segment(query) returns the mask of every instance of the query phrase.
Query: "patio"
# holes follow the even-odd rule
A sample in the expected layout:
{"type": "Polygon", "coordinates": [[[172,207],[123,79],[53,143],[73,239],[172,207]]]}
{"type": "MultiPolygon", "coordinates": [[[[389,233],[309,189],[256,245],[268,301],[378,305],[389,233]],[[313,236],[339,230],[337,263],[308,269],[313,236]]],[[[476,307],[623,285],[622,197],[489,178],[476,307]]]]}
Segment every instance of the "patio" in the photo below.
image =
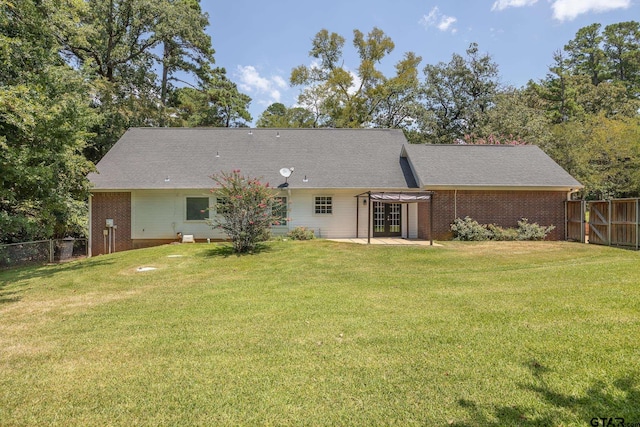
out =
{"type": "MultiPolygon", "coordinates": [[[[429,240],[419,239],[414,239],[396,238],[391,237],[391,238],[370,238],[370,244],[381,245],[404,245],[427,246],[431,246],[431,242],[429,240]]],[[[344,239],[327,239],[327,240],[339,242],[349,243],[364,244],[368,244],[367,238],[348,238],[344,239]]],[[[434,242],[432,246],[443,246],[439,244],[434,242]]]]}

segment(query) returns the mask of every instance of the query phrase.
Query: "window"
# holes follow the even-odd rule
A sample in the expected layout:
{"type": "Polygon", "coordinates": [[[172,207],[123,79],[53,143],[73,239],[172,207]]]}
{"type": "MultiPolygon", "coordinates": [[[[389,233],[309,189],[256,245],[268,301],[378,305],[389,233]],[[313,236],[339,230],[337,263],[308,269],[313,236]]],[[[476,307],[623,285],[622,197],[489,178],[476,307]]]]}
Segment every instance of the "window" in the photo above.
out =
{"type": "Polygon", "coordinates": [[[186,216],[186,221],[201,221],[205,220],[209,218],[209,197],[187,197],[186,202],[187,209],[186,216]]]}
{"type": "Polygon", "coordinates": [[[314,214],[332,214],[332,196],[315,196],[314,209],[314,214]]]}
{"type": "Polygon", "coordinates": [[[276,219],[272,225],[277,226],[287,226],[287,212],[288,210],[287,197],[275,197],[272,212],[273,215],[276,219]]]}

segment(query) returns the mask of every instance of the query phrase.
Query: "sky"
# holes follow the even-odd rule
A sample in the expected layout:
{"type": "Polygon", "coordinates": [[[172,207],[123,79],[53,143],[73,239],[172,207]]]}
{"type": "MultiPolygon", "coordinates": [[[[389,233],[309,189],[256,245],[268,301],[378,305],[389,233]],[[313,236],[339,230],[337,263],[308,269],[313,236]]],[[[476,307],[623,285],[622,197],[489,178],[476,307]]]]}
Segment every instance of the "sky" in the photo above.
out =
{"type": "Polygon", "coordinates": [[[423,69],[425,65],[449,61],[454,53],[464,55],[470,43],[477,43],[481,53],[489,54],[498,65],[501,84],[522,87],[530,80],[539,81],[545,77],[553,60],[553,53],[572,40],[579,29],[595,23],[601,23],[603,28],[608,24],[640,19],[640,0],[390,0],[270,0],[234,0],[220,1],[202,0],[201,5],[211,21],[207,32],[211,35],[217,66],[225,68],[230,79],[238,85],[239,90],[252,98],[250,109],[254,125],[262,112],[272,103],[279,102],[289,107],[294,106],[301,88],[289,86],[290,70],[299,65],[312,65],[313,58],[308,55],[314,37],[322,28],[346,38],[343,53],[344,67],[349,70],[356,70],[360,62],[352,43],[354,28],[366,34],[376,26],[394,41],[395,49],[378,66],[388,78],[394,74],[394,66],[409,51],[422,57],[419,76],[424,79],[423,69]]]}

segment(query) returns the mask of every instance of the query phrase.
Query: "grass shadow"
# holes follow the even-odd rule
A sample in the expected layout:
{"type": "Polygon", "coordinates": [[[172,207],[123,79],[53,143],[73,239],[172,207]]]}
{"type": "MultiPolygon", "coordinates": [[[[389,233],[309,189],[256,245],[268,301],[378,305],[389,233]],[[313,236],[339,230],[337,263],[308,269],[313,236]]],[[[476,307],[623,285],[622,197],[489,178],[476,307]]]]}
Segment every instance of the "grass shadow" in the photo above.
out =
{"type": "Polygon", "coordinates": [[[86,269],[101,265],[113,264],[116,261],[109,259],[98,259],[94,258],[84,259],[61,264],[30,266],[20,267],[13,269],[0,270],[0,304],[5,304],[21,301],[21,295],[27,288],[28,284],[27,282],[33,279],[47,279],[61,272],[80,272],[86,269]]]}
{"type": "Polygon", "coordinates": [[[639,372],[630,372],[627,376],[615,379],[609,382],[595,381],[584,393],[583,398],[558,392],[546,381],[545,374],[552,371],[533,358],[524,365],[530,370],[534,379],[533,383],[522,385],[522,389],[534,392],[550,409],[542,413],[533,409],[519,406],[494,406],[482,405],[472,401],[460,399],[458,405],[468,411],[469,417],[466,421],[450,424],[458,427],[479,425],[493,427],[510,425],[519,426],[538,426],[561,425],[576,421],[560,419],[569,412],[574,415],[579,421],[589,425],[594,422],[602,423],[602,419],[609,420],[615,425],[620,425],[622,418],[627,423],[640,421],[640,408],[638,404],[640,400],[639,372]]]}
{"type": "Polygon", "coordinates": [[[256,246],[255,250],[250,252],[242,253],[235,252],[232,243],[218,243],[213,247],[207,249],[199,254],[199,256],[209,258],[214,257],[218,257],[227,258],[234,255],[237,257],[257,255],[261,253],[270,252],[273,250],[272,246],[267,243],[261,243],[256,246]]]}
{"type": "Polygon", "coordinates": [[[505,405],[489,407],[486,405],[481,405],[469,400],[461,399],[456,403],[469,412],[469,419],[459,422],[450,423],[450,425],[457,427],[483,426],[490,427],[519,426],[548,426],[559,425],[558,420],[553,417],[548,415],[535,417],[528,414],[529,410],[519,406],[509,406],[505,405]]]}

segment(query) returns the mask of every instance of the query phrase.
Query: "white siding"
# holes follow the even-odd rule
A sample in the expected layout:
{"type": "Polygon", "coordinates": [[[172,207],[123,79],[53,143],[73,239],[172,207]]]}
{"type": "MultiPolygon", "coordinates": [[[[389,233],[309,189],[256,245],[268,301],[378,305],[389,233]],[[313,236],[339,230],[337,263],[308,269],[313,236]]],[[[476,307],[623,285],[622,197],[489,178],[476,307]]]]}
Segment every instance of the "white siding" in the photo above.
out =
{"type": "Polygon", "coordinates": [[[226,237],[220,231],[212,229],[205,221],[186,221],[186,197],[209,197],[211,206],[215,200],[208,192],[198,191],[138,191],[132,192],[132,239],[175,239],[177,233],[190,234],[199,239],[207,238],[220,239],[226,237]]]}
{"type": "MultiPolygon", "coordinates": [[[[293,190],[283,191],[281,195],[288,197],[288,216],[290,220],[287,226],[274,227],[272,231],[276,234],[283,234],[300,225],[314,230],[316,236],[324,238],[342,238],[367,237],[369,207],[366,195],[360,198],[354,197],[366,190],[312,190],[293,190]],[[314,211],[314,196],[332,196],[333,214],[317,215],[314,211]],[[356,223],[358,230],[356,234],[356,223]]],[[[170,190],[132,191],[132,239],[175,239],[176,233],[191,234],[198,239],[222,239],[226,237],[221,231],[212,229],[205,221],[186,221],[186,197],[209,197],[211,206],[216,201],[212,194],[206,191],[170,190]]],[[[408,204],[402,206],[402,236],[406,238],[407,210],[409,210],[409,237],[413,238],[417,237],[417,204],[408,204]]]]}
{"type": "MultiPolygon", "coordinates": [[[[317,236],[324,238],[353,238],[357,236],[361,238],[367,238],[369,224],[368,215],[373,215],[369,210],[369,203],[367,195],[358,198],[354,196],[364,193],[366,190],[291,190],[290,205],[290,213],[291,221],[289,227],[303,226],[314,229],[317,236]],[[333,196],[333,215],[315,215],[314,210],[314,196],[333,196]],[[358,231],[356,234],[356,223],[358,231]]],[[[407,210],[409,210],[409,238],[417,238],[418,213],[417,204],[402,205],[402,236],[407,237],[407,210]]]]}
{"type": "Polygon", "coordinates": [[[340,238],[355,237],[356,221],[356,199],[354,196],[359,192],[346,190],[291,190],[290,203],[290,216],[291,220],[289,224],[290,229],[301,226],[313,229],[318,237],[327,238],[340,238]],[[332,196],[333,214],[315,214],[314,209],[315,196],[332,196]]]}
{"type": "Polygon", "coordinates": [[[407,213],[408,211],[409,234],[408,238],[418,238],[418,203],[411,203],[409,204],[403,205],[402,216],[402,236],[407,238],[407,213]]]}

